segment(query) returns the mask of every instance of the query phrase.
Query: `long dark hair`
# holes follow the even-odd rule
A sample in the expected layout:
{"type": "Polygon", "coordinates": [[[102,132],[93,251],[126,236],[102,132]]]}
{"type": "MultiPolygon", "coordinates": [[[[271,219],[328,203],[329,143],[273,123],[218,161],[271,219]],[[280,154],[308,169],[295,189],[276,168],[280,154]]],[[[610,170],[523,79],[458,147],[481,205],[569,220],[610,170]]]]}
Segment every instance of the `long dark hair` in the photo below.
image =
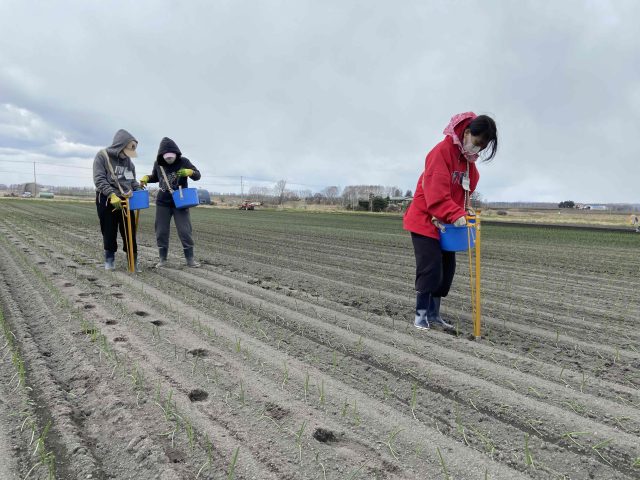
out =
{"type": "Polygon", "coordinates": [[[472,135],[476,137],[480,137],[482,141],[487,143],[487,148],[490,148],[488,155],[482,155],[483,161],[487,162],[492,160],[496,155],[498,147],[498,143],[497,128],[494,120],[490,117],[486,115],[479,115],[471,121],[468,127],[472,135]]]}

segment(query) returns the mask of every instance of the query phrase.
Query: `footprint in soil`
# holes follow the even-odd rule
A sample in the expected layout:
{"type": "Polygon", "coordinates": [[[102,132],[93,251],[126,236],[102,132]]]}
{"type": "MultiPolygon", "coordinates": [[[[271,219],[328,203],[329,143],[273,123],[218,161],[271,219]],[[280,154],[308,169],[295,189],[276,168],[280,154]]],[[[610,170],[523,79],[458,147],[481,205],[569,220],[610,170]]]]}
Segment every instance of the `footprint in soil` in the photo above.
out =
{"type": "Polygon", "coordinates": [[[120,337],[115,337],[113,341],[116,342],[125,342],[127,341],[126,337],[122,336],[118,336],[120,337]]]}
{"type": "Polygon", "coordinates": [[[344,304],[342,305],[354,307],[358,307],[362,306],[362,303],[356,300],[352,300],[348,301],[344,301],[340,303],[344,304]]]}
{"type": "Polygon", "coordinates": [[[335,435],[332,431],[319,427],[314,431],[313,436],[315,439],[322,443],[326,443],[338,441],[335,435]]]}
{"type": "Polygon", "coordinates": [[[208,393],[203,390],[197,389],[191,391],[188,395],[189,400],[192,402],[205,401],[208,397],[208,393]]]}
{"type": "Polygon", "coordinates": [[[274,403],[268,402],[265,406],[265,412],[267,415],[275,420],[280,420],[289,414],[289,410],[286,409],[274,403]]]}
{"type": "Polygon", "coordinates": [[[138,316],[143,317],[149,316],[149,313],[144,311],[135,311],[134,314],[138,316]]]}
{"type": "Polygon", "coordinates": [[[151,323],[156,326],[158,327],[164,325],[164,322],[160,320],[154,320],[149,323],[151,323]]]}
{"type": "Polygon", "coordinates": [[[200,348],[195,348],[197,349],[193,349],[188,352],[190,354],[194,357],[203,358],[208,356],[208,352],[206,349],[200,348]]]}

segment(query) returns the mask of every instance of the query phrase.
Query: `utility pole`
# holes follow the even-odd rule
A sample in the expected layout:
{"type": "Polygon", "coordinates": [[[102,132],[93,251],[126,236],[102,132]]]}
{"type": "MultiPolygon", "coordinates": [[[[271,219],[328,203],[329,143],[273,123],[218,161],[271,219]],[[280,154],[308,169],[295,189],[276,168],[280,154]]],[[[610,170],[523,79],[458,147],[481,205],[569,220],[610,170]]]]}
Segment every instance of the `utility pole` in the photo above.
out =
{"type": "Polygon", "coordinates": [[[241,204],[243,201],[243,196],[244,198],[243,189],[243,176],[240,177],[241,183],[241,204]]]}
{"type": "Polygon", "coordinates": [[[34,180],[34,186],[33,191],[34,189],[33,195],[34,199],[37,195],[37,187],[36,168],[36,163],[34,160],[33,164],[34,180]]]}

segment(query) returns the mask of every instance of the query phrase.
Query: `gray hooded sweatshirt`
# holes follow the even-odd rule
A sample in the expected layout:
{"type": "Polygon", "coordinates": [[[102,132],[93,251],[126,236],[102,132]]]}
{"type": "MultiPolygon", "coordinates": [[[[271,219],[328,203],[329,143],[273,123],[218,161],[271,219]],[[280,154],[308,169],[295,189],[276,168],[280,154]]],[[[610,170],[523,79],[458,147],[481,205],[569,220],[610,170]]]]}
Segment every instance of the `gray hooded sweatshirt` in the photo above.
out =
{"type": "MultiPolygon", "coordinates": [[[[126,193],[130,191],[140,189],[139,183],[135,178],[135,167],[130,158],[121,154],[124,148],[132,141],[137,141],[130,133],[125,130],[121,129],[116,132],[111,146],[106,148],[112,166],[116,177],[123,191],[126,193]]],[[[93,175],[96,191],[107,197],[113,193],[121,196],[117,183],[108,166],[104,154],[104,150],[100,150],[95,157],[93,164],[93,175]]]]}

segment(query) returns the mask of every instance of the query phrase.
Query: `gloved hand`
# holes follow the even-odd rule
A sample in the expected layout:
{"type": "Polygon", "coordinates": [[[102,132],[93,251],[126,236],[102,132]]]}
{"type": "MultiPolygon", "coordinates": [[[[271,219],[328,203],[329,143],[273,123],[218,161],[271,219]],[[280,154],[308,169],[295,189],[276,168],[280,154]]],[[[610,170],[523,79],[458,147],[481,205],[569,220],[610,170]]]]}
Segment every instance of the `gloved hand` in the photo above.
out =
{"type": "Polygon", "coordinates": [[[471,207],[468,207],[467,210],[467,214],[471,216],[475,216],[476,214],[475,210],[471,207]]]}
{"type": "Polygon", "coordinates": [[[463,216],[459,218],[452,224],[457,227],[465,226],[467,223],[465,217],[466,216],[463,216]]]}
{"type": "Polygon", "coordinates": [[[139,182],[142,187],[146,187],[147,184],[149,180],[149,176],[148,175],[144,175],[140,180],[139,182]]]}
{"type": "Polygon", "coordinates": [[[120,210],[122,207],[121,203],[121,199],[114,193],[113,193],[109,196],[109,200],[112,207],[114,207],[114,211],[116,210],[120,210]]]}
{"type": "Polygon", "coordinates": [[[192,176],[194,172],[192,169],[184,168],[183,169],[179,169],[176,173],[177,176],[180,177],[188,177],[192,176]]]}

